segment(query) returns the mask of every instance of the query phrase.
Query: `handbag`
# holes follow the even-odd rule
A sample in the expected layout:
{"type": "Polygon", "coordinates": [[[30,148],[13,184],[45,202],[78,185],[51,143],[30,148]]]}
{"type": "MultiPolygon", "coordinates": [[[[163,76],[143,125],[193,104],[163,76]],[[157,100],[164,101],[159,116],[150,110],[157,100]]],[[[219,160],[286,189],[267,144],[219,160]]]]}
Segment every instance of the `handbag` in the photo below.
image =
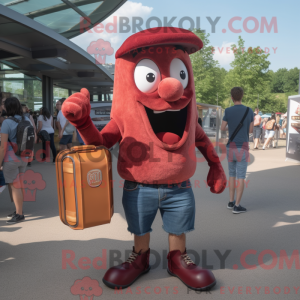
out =
{"type": "Polygon", "coordinates": [[[41,142],[45,142],[50,141],[50,137],[48,132],[46,130],[42,130],[38,133],[38,137],[43,141],[41,142]]]}
{"type": "Polygon", "coordinates": [[[249,111],[249,107],[247,107],[246,111],[242,119],[235,130],[232,135],[229,139],[227,145],[231,143],[242,127],[243,125],[243,123],[249,111]]]}

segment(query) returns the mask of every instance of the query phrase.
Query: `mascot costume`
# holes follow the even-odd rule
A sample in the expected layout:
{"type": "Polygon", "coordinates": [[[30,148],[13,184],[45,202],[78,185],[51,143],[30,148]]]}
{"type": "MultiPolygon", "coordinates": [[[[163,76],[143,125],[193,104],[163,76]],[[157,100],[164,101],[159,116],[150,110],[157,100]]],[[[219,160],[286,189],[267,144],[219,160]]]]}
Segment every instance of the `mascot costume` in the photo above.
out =
{"type": "Polygon", "coordinates": [[[194,230],[195,210],[195,201],[189,178],[193,176],[197,162],[195,151],[195,145],[207,161],[210,168],[207,179],[207,183],[212,193],[222,193],[225,187],[226,177],[218,156],[211,142],[198,123],[193,72],[189,55],[203,48],[203,42],[193,33],[187,30],[171,27],[162,27],[144,30],[129,37],[116,53],[113,100],[110,121],[100,133],[96,128],[90,117],[90,93],[84,88],[67,99],[62,106],[64,116],[77,128],[86,145],[103,145],[108,148],[119,142],[118,172],[125,181],[122,201],[128,226],[128,231],[134,234],[134,248],[126,262],[108,269],[102,281],[110,288],[126,288],[141,276],[150,270],[149,261],[150,250],[149,246],[151,226],[159,208],[163,221],[163,229],[169,234],[168,273],[179,278],[185,285],[194,290],[207,290],[214,286],[216,281],[212,271],[201,269],[186,254],[185,233],[194,230]]]}

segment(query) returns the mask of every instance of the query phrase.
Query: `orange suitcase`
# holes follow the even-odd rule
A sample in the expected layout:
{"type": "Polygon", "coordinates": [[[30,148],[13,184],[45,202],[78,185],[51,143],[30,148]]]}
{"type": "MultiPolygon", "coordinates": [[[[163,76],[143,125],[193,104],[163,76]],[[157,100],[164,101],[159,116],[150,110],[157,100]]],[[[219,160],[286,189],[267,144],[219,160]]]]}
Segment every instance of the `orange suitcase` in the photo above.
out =
{"type": "Polygon", "coordinates": [[[111,155],[108,149],[102,146],[97,147],[89,145],[90,146],[83,146],[73,147],[70,149],[62,151],[56,156],[56,169],[59,212],[61,221],[66,225],[74,229],[82,229],[103,224],[110,223],[112,217],[114,212],[113,199],[111,155]]]}

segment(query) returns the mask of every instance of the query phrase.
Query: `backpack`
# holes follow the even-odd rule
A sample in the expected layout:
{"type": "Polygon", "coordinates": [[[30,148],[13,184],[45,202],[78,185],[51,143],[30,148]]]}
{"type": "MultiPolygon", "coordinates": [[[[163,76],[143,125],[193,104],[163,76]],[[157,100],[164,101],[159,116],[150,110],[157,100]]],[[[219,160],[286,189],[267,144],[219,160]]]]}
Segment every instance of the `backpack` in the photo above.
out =
{"type": "Polygon", "coordinates": [[[26,150],[26,156],[30,156],[29,150],[31,153],[33,152],[35,136],[33,126],[32,126],[30,121],[25,120],[23,116],[21,120],[20,120],[16,118],[12,117],[7,118],[10,119],[18,123],[17,127],[17,131],[16,135],[17,139],[17,151],[14,153],[18,156],[21,156],[22,152],[26,150]]]}
{"type": "Polygon", "coordinates": [[[273,130],[274,125],[276,121],[273,119],[271,120],[269,120],[266,124],[265,129],[268,130],[273,130]]]}

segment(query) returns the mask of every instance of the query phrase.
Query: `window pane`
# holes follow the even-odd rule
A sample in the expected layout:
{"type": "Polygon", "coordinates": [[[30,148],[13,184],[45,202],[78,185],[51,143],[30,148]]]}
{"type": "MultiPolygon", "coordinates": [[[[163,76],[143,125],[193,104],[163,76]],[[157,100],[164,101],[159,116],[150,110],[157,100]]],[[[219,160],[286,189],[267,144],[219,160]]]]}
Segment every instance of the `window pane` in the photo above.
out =
{"type": "Polygon", "coordinates": [[[77,12],[70,8],[71,9],[68,9],[53,13],[38,17],[34,19],[36,21],[46,26],[59,33],[65,32],[66,31],[72,27],[80,21],[80,16],[77,12]]]}
{"type": "MultiPolygon", "coordinates": [[[[21,2],[6,6],[22,14],[27,14],[33,18],[38,22],[50,28],[59,33],[63,33],[73,27],[80,22],[81,15],[78,13],[65,3],[60,0],[51,0],[47,1],[39,0],[34,0],[26,1],[18,0],[21,2]]],[[[101,5],[103,1],[88,0],[84,1],[72,0],[68,0],[73,4],[86,15],[88,16],[101,5]],[[91,3],[88,2],[95,2],[91,3]],[[83,3],[90,3],[86,4],[83,3]]],[[[5,5],[15,2],[17,0],[0,0],[0,4],[5,5]]],[[[102,16],[99,12],[99,18],[102,16]]]]}
{"type": "MultiPolygon", "coordinates": [[[[34,11],[42,9],[59,4],[62,4],[62,1],[58,0],[45,1],[39,0],[29,0],[31,1],[26,1],[22,2],[12,5],[8,6],[9,8],[14,10],[22,14],[25,14],[34,11]]],[[[15,1],[16,0],[0,0],[0,4],[5,5],[15,1]]]]}

